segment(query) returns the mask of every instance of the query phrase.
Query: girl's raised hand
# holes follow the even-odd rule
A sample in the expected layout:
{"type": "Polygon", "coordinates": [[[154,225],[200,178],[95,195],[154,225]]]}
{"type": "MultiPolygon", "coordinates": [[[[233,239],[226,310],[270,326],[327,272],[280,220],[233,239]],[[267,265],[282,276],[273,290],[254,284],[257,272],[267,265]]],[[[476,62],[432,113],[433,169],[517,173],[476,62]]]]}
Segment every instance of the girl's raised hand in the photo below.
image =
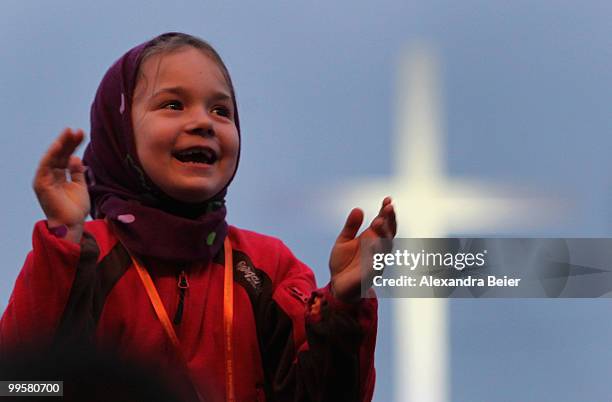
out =
{"type": "Polygon", "coordinates": [[[331,284],[332,293],[340,300],[349,302],[357,300],[360,296],[362,280],[368,280],[363,276],[371,274],[373,267],[369,265],[369,271],[362,271],[361,265],[362,261],[361,249],[362,245],[361,240],[393,239],[397,231],[397,226],[394,208],[390,197],[386,197],[383,201],[379,213],[372,221],[369,227],[357,236],[365,215],[361,209],[355,208],[350,212],[345,224],[333,247],[330,258],[331,284]]]}
{"type": "Polygon", "coordinates": [[[33,187],[39,202],[47,218],[49,227],[67,226],[68,232],[66,238],[74,242],[79,243],[82,235],[84,222],[90,210],[90,202],[85,179],[85,168],[79,157],[72,154],[84,138],[84,132],[79,129],[74,133],[70,128],[66,128],[47,150],[40,162],[33,181],[33,187]],[[70,179],[66,178],[68,173],[70,179]]]}

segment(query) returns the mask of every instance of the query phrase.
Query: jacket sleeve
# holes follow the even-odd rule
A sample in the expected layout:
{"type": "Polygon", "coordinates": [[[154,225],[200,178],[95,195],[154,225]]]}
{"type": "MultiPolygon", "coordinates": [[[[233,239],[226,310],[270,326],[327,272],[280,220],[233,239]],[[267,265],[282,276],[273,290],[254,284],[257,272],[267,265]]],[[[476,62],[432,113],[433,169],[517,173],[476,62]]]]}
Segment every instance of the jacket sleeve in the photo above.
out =
{"type": "Polygon", "coordinates": [[[33,249],[27,256],[25,263],[19,274],[5,311],[0,322],[0,353],[19,353],[26,350],[30,351],[42,348],[52,342],[69,295],[79,261],[82,257],[81,246],[59,238],[54,235],[48,230],[46,221],[40,221],[35,225],[33,233],[33,249]]]}
{"type": "Polygon", "coordinates": [[[377,326],[377,301],[372,290],[369,296],[353,304],[344,303],[333,297],[330,291],[330,285],[317,290],[312,270],[301,262],[281,242],[278,271],[280,278],[276,278],[271,297],[263,309],[263,323],[258,324],[266,387],[266,401],[322,402],[327,401],[367,402],[372,400],[375,379],[374,354],[377,326]]]}

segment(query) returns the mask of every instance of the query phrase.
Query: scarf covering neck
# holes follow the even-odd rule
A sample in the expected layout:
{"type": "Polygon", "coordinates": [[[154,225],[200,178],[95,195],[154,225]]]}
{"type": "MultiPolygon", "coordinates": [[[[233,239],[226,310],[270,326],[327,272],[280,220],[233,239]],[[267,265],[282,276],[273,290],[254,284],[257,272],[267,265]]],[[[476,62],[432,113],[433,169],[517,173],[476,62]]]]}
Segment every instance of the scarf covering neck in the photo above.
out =
{"type": "MultiPolygon", "coordinates": [[[[91,212],[92,218],[106,218],[121,241],[130,252],[142,257],[147,257],[176,263],[209,262],[222,248],[228,229],[226,219],[225,194],[233,176],[219,193],[204,203],[190,204],[174,200],[162,192],[145,173],[137,157],[131,114],[131,107],[142,52],[154,39],[132,48],[112,65],[103,78],[98,88],[91,110],[91,138],[82,159],[87,168],[87,179],[92,208],[91,212]]],[[[236,126],[240,135],[236,103],[233,95],[236,126]]]]}

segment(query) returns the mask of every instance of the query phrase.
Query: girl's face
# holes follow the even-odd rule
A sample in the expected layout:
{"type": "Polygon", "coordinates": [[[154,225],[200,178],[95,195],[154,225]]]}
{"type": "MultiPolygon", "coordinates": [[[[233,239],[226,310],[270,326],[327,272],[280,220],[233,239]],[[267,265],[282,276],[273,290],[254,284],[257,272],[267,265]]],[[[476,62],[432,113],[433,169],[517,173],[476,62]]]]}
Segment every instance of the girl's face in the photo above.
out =
{"type": "Polygon", "coordinates": [[[137,155],[142,166],[149,177],[160,189],[173,198],[183,202],[196,203],[208,200],[224,188],[231,178],[236,167],[239,144],[238,131],[234,121],[234,110],[230,89],[219,66],[202,51],[192,47],[187,47],[175,51],[151,56],[140,67],[141,75],[135,88],[132,109],[132,119],[137,155]]]}

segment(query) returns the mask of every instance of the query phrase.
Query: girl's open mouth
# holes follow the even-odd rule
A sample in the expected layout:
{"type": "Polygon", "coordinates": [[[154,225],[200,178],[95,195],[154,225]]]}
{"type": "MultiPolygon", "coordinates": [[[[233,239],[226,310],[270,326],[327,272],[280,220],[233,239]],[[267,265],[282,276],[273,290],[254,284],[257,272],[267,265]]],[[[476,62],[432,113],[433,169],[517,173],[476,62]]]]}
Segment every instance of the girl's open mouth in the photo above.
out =
{"type": "Polygon", "coordinates": [[[180,161],[184,163],[205,164],[210,165],[214,164],[218,159],[217,155],[213,149],[206,147],[193,147],[174,153],[173,152],[173,157],[180,161]]]}

